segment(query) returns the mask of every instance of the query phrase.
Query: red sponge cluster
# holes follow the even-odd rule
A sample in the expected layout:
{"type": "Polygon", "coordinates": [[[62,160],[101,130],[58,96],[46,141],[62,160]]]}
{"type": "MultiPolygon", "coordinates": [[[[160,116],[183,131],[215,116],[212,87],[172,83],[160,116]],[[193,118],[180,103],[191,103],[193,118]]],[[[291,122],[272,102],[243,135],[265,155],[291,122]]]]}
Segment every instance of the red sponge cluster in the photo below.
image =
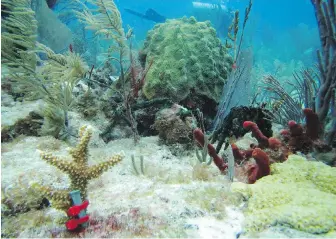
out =
{"type": "Polygon", "coordinates": [[[259,146],[259,147],[264,148],[269,146],[268,138],[265,136],[263,134],[260,130],[256,123],[249,121],[245,121],[243,124],[243,128],[252,132],[252,136],[256,138],[258,140],[259,146]]]}
{"type": "Polygon", "coordinates": [[[274,137],[268,138],[263,134],[259,128],[256,123],[249,121],[245,121],[243,124],[244,129],[246,129],[252,132],[252,136],[256,138],[258,142],[258,147],[263,148],[267,148],[276,149],[280,148],[282,144],[280,140],[274,137]]]}
{"type": "MultiPolygon", "coordinates": [[[[207,149],[208,147],[208,155],[212,157],[215,164],[219,169],[222,173],[223,172],[227,169],[228,166],[223,159],[219,156],[218,156],[214,147],[212,144],[208,144],[207,149]]],[[[204,137],[204,135],[201,129],[197,128],[193,131],[193,132],[195,140],[198,142],[199,146],[204,147],[205,142],[204,137]]]]}
{"type": "MultiPolygon", "coordinates": [[[[266,176],[270,174],[270,166],[271,160],[270,162],[269,155],[262,149],[269,149],[272,151],[283,151],[283,146],[282,142],[278,139],[274,137],[267,138],[261,131],[256,123],[250,121],[246,121],[242,124],[244,128],[252,132],[252,136],[256,138],[258,142],[258,146],[251,145],[251,148],[246,150],[241,150],[234,144],[231,145],[232,150],[234,158],[236,163],[241,164],[242,162],[246,162],[249,158],[253,157],[255,159],[255,163],[249,164],[247,169],[248,181],[249,183],[253,183],[262,177],[266,176]]],[[[285,160],[287,155],[281,152],[280,154],[282,159],[281,161],[285,160]]]]}
{"type": "MultiPolygon", "coordinates": [[[[306,120],[306,126],[304,127],[294,121],[288,121],[288,130],[281,130],[282,141],[274,137],[267,138],[261,131],[256,123],[250,121],[246,121],[242,124],[244,128],[252,132],[252,136],[256,138],[258,142],[257,146],[251,144],[250,149],[244,150],[239,149],[235,144],[231,144],[232,151],[236,164],[241,165],[253,156],[255,163],[249,164],[247,168],[248,180],[249,183],[253,183],[260,178],[270,174],[270,164],[273,162],[282,162],[287,159],[289,151],[295,152],[296,151],[300,151],[304,153],[311,151],[313,145],[321,144],[318,138],[320,130],[320,123],[317,114],[310,109],[303,110],[306,120]]],[[[225,162],[224,159],[217,155],[214,145],[208,144],[208,154],[213,158],[214,162],[221,172],[224,172],[228,166],[225,162]]],[[[201,129],[194,129],[194,137],[200,146],[204,148],[204,135],[201,129]]]]}
{"type": "Polygon", "coordinates": [[[328,151],[330,148],[324,141],[319,139],[319,135],[321,131],[321,124],[319,120],[318,115],[311,109],[307,108],[302,111],[304,112],[306,124],[307,125],[303,126],[292,120],[288,122],[288,130],[282,130],[281,133],[283,140],[287,145],[290,151],[295,152],[299,151],[305,154],[310,153],[313,149],[320,151],[328,151]]]}

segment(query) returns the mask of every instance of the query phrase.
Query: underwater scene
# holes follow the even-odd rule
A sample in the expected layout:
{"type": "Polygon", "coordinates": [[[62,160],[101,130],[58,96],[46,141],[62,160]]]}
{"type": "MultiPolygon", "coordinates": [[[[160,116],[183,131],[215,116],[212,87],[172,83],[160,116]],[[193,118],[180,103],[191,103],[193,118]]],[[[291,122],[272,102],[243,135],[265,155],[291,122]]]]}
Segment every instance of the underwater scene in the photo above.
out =
{"type": "Polygon", "coordinates": [[[1,238],[336,238],[336,0],[1,0],[1,238]]]}

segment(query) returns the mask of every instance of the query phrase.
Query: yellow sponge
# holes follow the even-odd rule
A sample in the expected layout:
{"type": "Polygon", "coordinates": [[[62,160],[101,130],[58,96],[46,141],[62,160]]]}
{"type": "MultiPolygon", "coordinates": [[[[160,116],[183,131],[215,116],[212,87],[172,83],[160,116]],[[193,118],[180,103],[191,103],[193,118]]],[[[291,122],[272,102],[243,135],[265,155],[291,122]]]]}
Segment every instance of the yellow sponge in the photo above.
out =
{"type": "Polygon", "coordinates": [[[303,231],[316,234],[326,233],[335,231],[336,227],[336,169],[319,162],[314,162],[308,161],[304,158],[297,155],[290,155],[288,160],[283,163],[276,163],[271,166],[271,175],[262,178],[254,184],[233,183],[231,187],[232,191],[243,194],[244,197],[248,199],[248,207],[246,213],[246,230],[251,232],[260,231],[271,225],[285,225],[303,231]]]}

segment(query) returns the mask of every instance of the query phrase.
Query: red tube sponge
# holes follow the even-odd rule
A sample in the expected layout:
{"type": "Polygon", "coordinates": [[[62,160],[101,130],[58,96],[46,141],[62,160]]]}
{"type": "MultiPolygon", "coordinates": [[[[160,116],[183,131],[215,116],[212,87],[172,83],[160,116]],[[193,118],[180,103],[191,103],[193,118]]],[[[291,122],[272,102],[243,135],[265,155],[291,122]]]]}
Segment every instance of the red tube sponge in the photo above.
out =
{"type": "Polygon", "coordinates": [[[256,161],[256,165],[250,166],[248,170],[248,182],[252,184],[257,180],[261,178],[270,174],[270,161],[268,155],[263,151],[259,148],[255,148],[253,151],[252,156],[255,160],[256,161]]]}
{"type": "Polygon", "coordinates": [[[268,139],[269,148],[274,149],[272,150],[276,150],[279,149],[282,145],[281,141],[278,139],[274,137],[272,137],[268,139]]]}
{"type": "Polygon", "coordinates": [[[302,135],[304,131],[302,126],[301,125],[296,123],[296,122],[292,120],[288,122],[288,125],[290,133],[292,137],[299,136],[301,136],[302,135]]]}
{"type": "Polygon", "coordinates": [[[231,144],[232,152],[236,163],[240,164],[243,160],[250,158],[252,155],[253,149],[243,150],[239,150],[239,149],[236,144],[231,144]]]}
{"type": "MultiPolygon", "coordinates": [[[[209,144],[208,145],[208,153],[213,159],[215,164],[219,169],[223,173],[228,166],[227,165],[221,157],[217,155],[216,151],[213,145],[209,144]]],[[[193,131],[193,132],[195,140],[196,140],[201,147],[204,147],[204,135],[201,129],[197,128],[193,131]]]]}
{"type": "Polygon", "coordinates": [[[269,146],[268,138],[265,136],[263,134],[258,127],[256,123],[249,121],[245,121],[243,124],[244,129],[248,130],[252,132],[252,136],[256,138],[259,144],[259,148],[260,147],[264,148],[269,146]]]}
{"type": "Polygon", "coordinates": [[[307,108],[303,110],[304,116],[305,114],[306,124],[306,132],[307,136],[314,140],[318,139],[319,135],[320,127],[321,127],[320,122],[318,116],[312,109],[307,108]]]}

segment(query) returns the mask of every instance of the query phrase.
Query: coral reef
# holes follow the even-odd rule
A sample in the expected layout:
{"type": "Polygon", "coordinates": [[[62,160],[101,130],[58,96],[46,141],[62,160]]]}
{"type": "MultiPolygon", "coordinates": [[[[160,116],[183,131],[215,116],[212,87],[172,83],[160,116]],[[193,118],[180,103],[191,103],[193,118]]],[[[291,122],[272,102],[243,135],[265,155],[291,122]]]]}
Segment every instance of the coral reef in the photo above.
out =
{"type": "Polygon", "coordinates": [[[6,219],[2,218],[1,227],[2,225],[1,236],[3,238],[19,238],[21,233],[28,228],[33,228],[46,227],[46,225],[52,225],[53,223],[53,217],[45,213],[45,211],[39,210],[32,210],[21,214],[19,214],[13,217],[6,217],[6,219]]]}
{"type": "Polygon", "coordinates": [[[248,178],[248,183],[253,184],[259,179],[270,174],[270,164],[276,162],[282,162],[286,160],[288,155],[288,151],[286,147],[282,145],[282,142],[278,139],[274,137],[269,138],[264,135],[258,127],[256,123],[249,121],[245,121],[243,124],[243,128],[247,130],[251,131],[253,137],[257,139],[258,145],[251,144],[249,149],[243,150],[239,149],[236,144],[231,144],[232,153],[236,163],[242,165],[246,166],[246,171],[248,178]],[[255,162],[249,161],[252,156],[255,162]]]}
{"type": "Polygon", "coordinates": [[[230,112],[222,121],[217,127],[214,132],[211,138],[211,143],[218,142],[216,149],[217,154],[219,152],[222,146],[227,139],[233,136],[237,138],[241,137],[246,134],[248,130],[241,127],[245,121],[252,121],[256,123],[263,134],[267,137],[271,137],[273,133],[272,130],[272,126],[269,115],[267,115],[268,111],[265,109],[258,107],[252,107],[240,106],[238,107],[233,107],[230,112]]]}
{"type": "Polygon", "coordinates": [[[79,133],[80,142],[76,147],[70,150],[70,153],[74,160],[69,162],[70,161],[63,160],[57,157],[45,152],[41,152],[41,158],[50,164],[58,168],[62,171],[68,174],[71,182],[69,189],[55,190],[49,187],[45,186],[35,185],[42,192],[44,196],[52,200],[52,205],[56,208],[62,210],[68,209],[71,204],[69,193],[73,190],[80,190],[81,195],[83,200],[85,200],[87,196],[87,188],[88,184],[91,179],[97,178],[104,172],[122,160],[123,156],[119,154],[115,155],[107,161],[98,164],[93,166],[88,166],[88,146],[92,133],[90,128],[84,126],[80,128],[79,133]]]}
{"type": "Polygon", "coordinates": [[[281,131],[281,133],[283,140],[287,145],[288,148],[293,152],[301,151],[302,153],[306,154],[313,151],[322,152],[328,152],[333,149],[325,143],[321,138],[321,124],[317,113],[312,110],[307,108],[303,110],[305,117],[307,125],[303,126],[294,121],[288,121],[288,130],[285,129],[281,131]]]}
{"type": "Polygon", "coordinates": [[[98,113],[99,108],[97,100],[98,96],[92,90],[88,89],[81,94],[77,96],[75,102],[75,106],[74,106],[77,110],[83,114],[84,118],[89,119],[91,119],[95,117],[98,113]]]}
{"type": "Polygon", "coordinates": [[[17,120],[14,125],[7,126],[3,126],[1,129],[1,142],[8,142],[14,139],[20,135],[33,136],[39,136],[40,134],[40,130],[42,126],[43,122],[43,117],[38,113],[33,111],[31,112],[30,112],[28,116],[22,119],[17,120]]]}
{"type": "Polygon", "coordinates": [[[248,207],[246,211],[246,232],[261,231],[272,225],[282,225],[289,226],[298,230],[316,234],[328,233],[336,229],[335,223],[336,213],[335,209],[336,205],[336,169],[319,162],[311,162],[302,157],[295,155],[290,155],[287,161],[283,163],[276,163],[271,165],[271,175],[258,180],[255,184],[249,185],[242,183],[233,183],[231,187],[232,191],[241,193],[248,201],[248,207]]]}
{"type": "MultiPolygon", "coordinates": [[[[282,130],[280,139],[273,137],[267,138],[261,131],[256,123],[249,121],[245,121],[243,124],[243,128],[252,132],[252,136],[257,139],[258,145],[251,144],[249,149],[241,150],[234,144],[231,145],[233,155],[237,164],[241,165],[247,162],[247,167],[248,182],[253,183],[260,178],[269,174],[270,173],[269,164],[276,162],[282,162],[286,161],[289,154],[299,151],[305,154],[307,154],[313,151],[327,153],[333,150],[322,140],[318,138],[321,127],[318,116],[312,109],[304,109],[303,112],[306,119],[306,125],[302,126],[294,121],[288,121],[289,130],[282,130]],[[252,157],[255,159],[255,164],[247,161],[252,157]]],[[[334,165],[334,157],[326,154],[324,157],[329,165],[334,165]]]]}
{"type": "MultiPolygon", "coordinates": [[[[5,1],[1,4],[9,11],[8,17],[3,22],[3,32],[2,42],[3,46],[1,50],[2,57],[1,61],[8,70],[8,74],[13,82],[25,92],[29,95],[33,95],[34,99],[39,98],[43,98],[46,103],[44,110],[44,116],[46,120],[53,123],[46,124],[45,131],[52,133],[57,137],[63,127],[66,132],[69,125],[67,115],[73,101],[72,94],[73,88],[84,75],[87,67],[79,55],[69,51],[66,55],[57,54],[50,48],[42,44],[37,42],[37,32],[41,38],[36,18],[41,14],[36,14],[31,8],[31,4],[38,9],[43,16],[42,11],[39,7],[43,2],[48,11],[45,1],[37,0],[33,3],[29,0],[17,0],[14,5],[12,1],[5,1]],[[45,54],[47,60],[42,60],[36,53],[45,54]],[[54,130],[53,124],[57,125],[57,130],[54,130]],[[40,63],[40,68],[36,68],[40,63]]],[[[58,42],[64,43],[60,38],[56,38],[58,42]]],[[[44,26],[49,24],[42,24],[44,26]]],[[[53,27],[47,26],[51,29],[53,27]]],[[[57,34],[50,34],[53,36],[57,34]]]]}
{"type": "MultiPolygon", "coordinates": [[[[270,174],[270,161],[269,157],[266,152],[259,148],[258,147],[264,146],[261,144],[257,147],[253,145],[250,149],[246,150],[239,150],[235,144],[231,145],[232,150],[232,154],[235,160],[235,164],[242,164],[248,159],[253,157],[256,162],[247,164],[246,173],[248,178],[248,182],[252,184],[257,180],[261,178],[270,174]]],[[[199,146],[203,147],[214,161],[215,164],[222,173],[229,167],[229,160],[228,156],[224,154],[221,158],[216,151],[213,145],[208,143],[208,141],[202,130],[196,127],[193,132],[195,140],[196,140],[199,146]],[[206,148],[205,149],[205,144],[208,144],[206,148]]],[[[268,147],[268,138],[261,133],[256,124],[252,122],[247,121],[243,124],[248,123],[253,126],[253,130],[259,134],[256,134],[258,139],[262,138],[264,145],[266,141],[268,147]]],[[[270,138],[273,145],[273,138],[270,138]]],[[[275,142],[278,143],[278,141],[275,142]]]]}
{"type": "Polygon", "coordinates": [[[20,214],[33,210],[38,210],[44,208],[45,206],[49,206],[49,201],[42,195],[37,193],[37,191],[32,187],[30,187],[29,182],[25,181],[24,180],[21,174],[18,179],[9,186],[2,186],[1,191],[1,210],[2,218],[6,217],[7,220],[11,216],[17,216],[20,214]]]}
{"type": "Polygon", "coordinates": [[[259,148],[255,148],[252,153],[252,157],[254,158],[256,163],[252,165],[249,165],[248,170],[248,182],[251,184],[255,183],[258,179],[259,179],[270,174],[270,161],[268,155],[263,151],[259,148]]]}
{"type": "Polygon", "coordinates": [[[245,121],[243,124],[243,128],[252,132],[252,136],[256,138],[258,142],[258,147],[262,148],[266,148],[268,147],[272,149],[276,149],[280,147],[281,145],[280,141],[278,139],[271,137],[269,138],[265,136],[259,128],[257,124],[253,122],[249,121],[245,121]]]}
{"type": "Polygon", "coordinates": [[[183,108],[179,105],[175,104],[170,108],[162,110],[156,114],[156,118],[154,126],[159,133],[159,138],[167,144],[172,144],[176,143],[189,144],[193,141],[191,124],[191,117],[186,117],[184,121],[180,116],[180,111],[183,111],[183,108]]]}
{"type": "MultiPolygon", "coordinates": [[[[217,166],[221,173],[226,172],[224,171],[228,168],[228,164],[224,161],[224,159],[217,154],[215,149],[213,145],[212,144],[208,144],[207,147],[208,153],[210,157],[212,157],[213,160],[216,166],[217,166]]],[[[205,141],[205,137],[204,134],[201,129],[197,128],[193,130],[193,132],[195,140],[197,141],[198,145],[204,148],[205,141]]]]}
{"type": "Polygon", "coordinates": [[[198,94],[203,95],[218,102],[226,78],[231,69],[232,61],[231,57],[227,54],[227,50],[220,42],[216,35],[215,29],[210,26],[210,22],[197,22],[194,17],[189,18],[176,19],[168,20],[164,23],[156,25],[153,30],[149,31],[145,42],[144,47],[141,51],[140,57],[143,66],[153,60],[153,65],[148,72],[143,91],[145,96],[149,99],[160,96],[170,97],[178,102],[186,98],[190,93],[190,91],[194,91],[198,94]]]}

